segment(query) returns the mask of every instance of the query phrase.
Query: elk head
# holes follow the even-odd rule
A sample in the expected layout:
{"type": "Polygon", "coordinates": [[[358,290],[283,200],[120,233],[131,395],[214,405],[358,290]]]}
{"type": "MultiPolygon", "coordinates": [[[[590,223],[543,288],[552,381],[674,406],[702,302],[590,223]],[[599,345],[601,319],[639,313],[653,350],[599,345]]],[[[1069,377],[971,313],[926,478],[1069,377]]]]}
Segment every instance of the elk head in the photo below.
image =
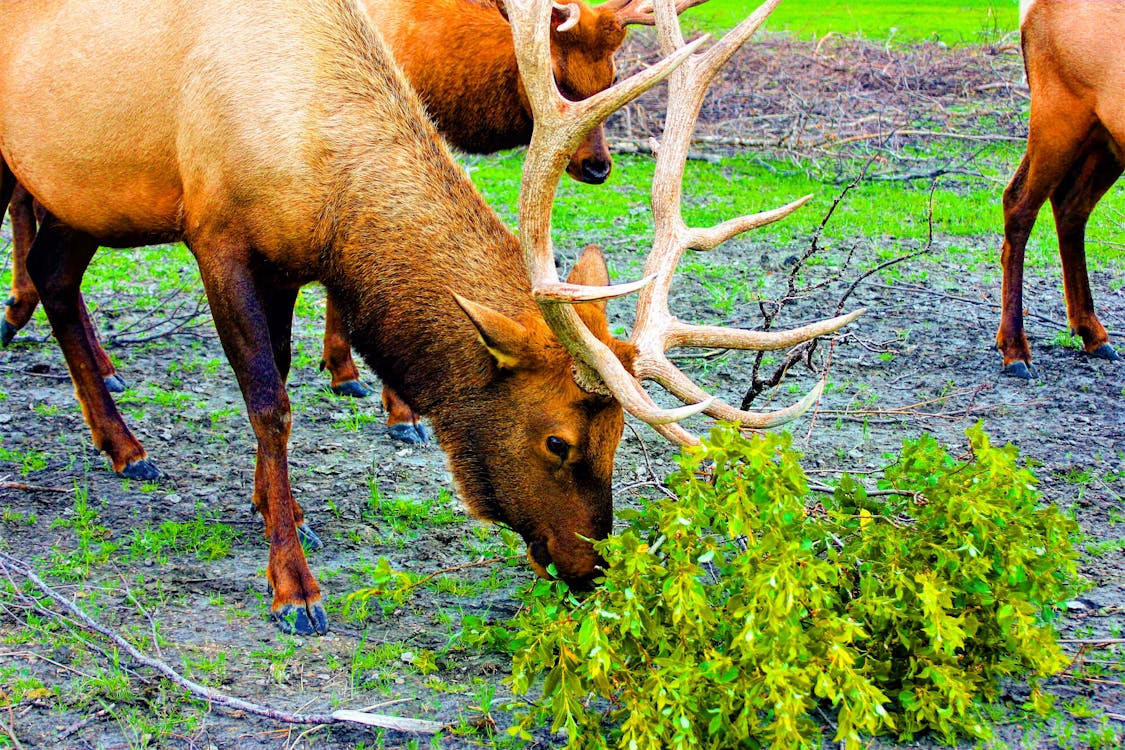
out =
{"type": "MultiPolygon", "coordinates": [[[[589,6],[582,0],[564,3],[551,2],[551,66],[559,93],[569,101],[581,101],[608,88],[614,83],[616,72],[614,56],[625,39],[627,24],[654,25],[654,18],[651,0],[610,0],[597,6],[589,6]]],[[[588,184],[602,184],[608,177],[612,168],[612,161],[602,124],[598,124],[587,133],[570,157],[565,171],[574,179],[588,184]]],[[[679,0],[676,9],[677,14],[706,0],[679,0]]],[[[529,116],[532,108],[521,82],[520,97],[529,116]]],[[[498,9],[507,18],[506,0],[497,0],[498,9]]]]}
{"type": "MultiPolygon", "coordinates": [[[[587,539],[604,537],[611,531],[613,510],[611,488],[614,452],[622,434],[624,422],[622,406],[609,396],[584,391],[574,380],[571,356],[535,311],[514,318],[458,295],[454,295],[489,357],[490,372],[483,387],[473,393],[476,414],[504,414],[502,424],[437,425],[444,446],[448,452],[463,495],[476,517],[508,524],[526,540],[532,567],[543,577],[553,562],[560,577],[578,587],[590,581],[601,561],[587,539]],[[514,414],[512,404],[520,404],[514,414]]],[[[635,347],[610,336],[602,301],[576,305],[576,311],[586,325],[615,355],[625,369],[631,369],[635,347]]],[[[609,281],[604,259],[597,246],[589,246],[567,279],[581,285],[604,285],[609,281]]]]}
{"type": "MultiPolygon", "coordinates": [[[[613,454],[621,434],[623,408],[678,444],[699,442],[676,422],[701,412],[750,427],[774,426],[799,416],[819,398],[823,381],[797,404],[777,412],[755,413],[737,410],[710,397],[668,361],[665,351],[681,346],[778,350],[838,329],[862,313],[858,311],[789,331],[761,332],[684,324],[668,312],[668,293],[676,263],[685,249],[709,250],[729,238],[787,215],[806,201],[807,197],[775,210],[731,220],[707,229],[688,228],[681,219],[680,194],[684,165],[701,102],[710,79],[759,26],[780,0],[770,0],[719,42],[700,53],[705,37],[686,45],[679,31],[674,0],[655,0],[655,18],[666,58],[594,96],[575,102],[561,92],[552,73],[550,0],[506,0],[521,73],[534,114],[534,131],[524,166],[519,209],[519,240],[531,280],[531,291],[542,315],[514,321],[475,304],[459,301],[502,375],[496,378],[497,399],[510,398],[505,386],[520,387],[519,414],[505,461],[518,456],[525,466],[491,467],[489,471],[454,471],[479,483],[512,482],[502,474],[530,471],[519,498],[507,499],[497,486],[477,487],[480,497],[497,497],[498,508],[475,508],[479,515],[506,520],[524,535],[534,567],[540,574],[552,562],[567,581],[583,582],[595,575],[598,556],[583,538],[604,538],[612,524],[609,490],[613,454]],[[568,156],[596,123],[667,76],[671,82],[664,138],[659,143],[652,197],[656,236],[643,281],[610,287],[600,253],[588,249],[565,284],[556,276],[550,222],[553,197],[568,156]],[[609,337],[604,314],[605,299],[641,291],[634,332],[628,344],[609,337]],[[643,379],[655,380],[687,404],[674,410],[659,407],[640,385],[643,379]]],[[[475,459],[472,445],[449,451],[475,459]]]]}

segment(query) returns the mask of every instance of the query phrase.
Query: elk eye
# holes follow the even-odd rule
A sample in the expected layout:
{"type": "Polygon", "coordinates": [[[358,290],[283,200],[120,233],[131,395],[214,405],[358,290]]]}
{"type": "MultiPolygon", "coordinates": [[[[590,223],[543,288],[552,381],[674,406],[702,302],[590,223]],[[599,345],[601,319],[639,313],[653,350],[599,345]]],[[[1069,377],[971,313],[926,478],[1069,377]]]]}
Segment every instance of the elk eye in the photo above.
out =
{"type": "Polygon", "coordinates": [[[549,436],[546,441],[546,446],[549,451],[563,460],[567,459],[570,447],[566,440],[555,436],[549,436]]]}

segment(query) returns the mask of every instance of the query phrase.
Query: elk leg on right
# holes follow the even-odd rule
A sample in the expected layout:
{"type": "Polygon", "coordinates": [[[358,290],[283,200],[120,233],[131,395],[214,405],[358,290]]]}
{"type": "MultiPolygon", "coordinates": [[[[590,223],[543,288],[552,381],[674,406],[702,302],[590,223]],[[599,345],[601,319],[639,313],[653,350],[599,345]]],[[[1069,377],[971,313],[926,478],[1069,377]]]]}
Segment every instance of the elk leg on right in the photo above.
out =
{"type": "Polygon", "coordinates": [[[275,282],[249,269],[251,250],[240,248],[212,248],[213,252],[201,252],[193,246],[217,330],[225,352],[239,383],[258,444],[253,503],[263,518],[270,551],[266,577],[275,597],[270,612],[281,629],[307,635],[327,632],[327,618],[318,585],[309,568],[301,543],[302,513],[292,494],[288,473],[287,445],[292,419],[285,381],[289,368],[291,318],[297,290],[278,288],[275,282]]]}
{"type": "Polygon", "coordinates": [[[1104,194],[1116,181],[1124,169],[1112,152],[1105,138],[1094,137],[1088,141],[1085,154],[1050,197],[1055,218],[1064,283],[1069,326],[1072,334],[1082,336],[1085,351],[1092,356],[1109,360],[1118,360],[1119,356],[1108,342],[1107,332],[1096,316],[1089,284],[1084,242],[1088,217],[1104,194]]]}
{"type": "MultiPolygon", "coordinates": [[[[331,375],[331,389],[335,394],[363,398],[371,393],[359,379],[360,375],[353,358],[351,344],[344,324],[332,295],[328,294],[326,302],[325,328],[321,369],[328,369],[331,375]]],[[[429,441],[428,431],[408,404],[389,387],[384,387],[380,398],[388,416],[387,423],[389,437],[410,444],[423,444],[429,441]]]]}
{"type": "MultiPolygon", "coordinates": [[[[1082,150],[1081,146],[1095,123],[1079,118],[1068,119],[1065,112],[1035,110],[1033,106],[1027,151],[1003,195],[1004,228],[1005,238],[1001,256],[1002,272],[1002,301],[1001,318],[996,339],[998,348],[1003,356],[1003,374],[1029,380],[1034,374],[1029,347],[1024,330],[1022,297],[1024,257],[1027,242],[1041,207],[1065,179],[1082,150]],[[1051,130],[1036,128],[1040,120],[1054,124],[1051,130]],[[1068,132],[1060,132],[1064,122],[1068,132]]],[[[1065,106],[1062,101],[1049,104],[1065,106]]]]}
{"type": "Polygon", "coordinates": [[[27,255],[27,270],[39,294],[54,334],[64,354],[85,419],[90,428],[95,446],[109,456],[114,470],[126,478],[152,480],[160,477],[160,472],[148,459],[144,448],[123,422],[100,371],[99,356],[101,352],[79,292],[82,277],[98,245],[96,240],[63,224],[46,213],[27,255]]]}

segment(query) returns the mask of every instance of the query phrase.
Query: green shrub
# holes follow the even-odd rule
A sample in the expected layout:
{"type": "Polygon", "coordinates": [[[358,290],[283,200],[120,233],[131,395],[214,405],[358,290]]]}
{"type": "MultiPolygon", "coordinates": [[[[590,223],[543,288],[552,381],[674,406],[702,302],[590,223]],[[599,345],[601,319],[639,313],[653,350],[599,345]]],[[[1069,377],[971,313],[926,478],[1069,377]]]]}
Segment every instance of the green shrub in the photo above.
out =
{"type": "Polygon", "coordinates": [[[570,747],[670,748],[800,747],[824,741],[822,721],[833,715],[836,740],[857,748],[863,735],[891,732],[905,739],[928,729],[950,743],[960,734],[981,738],[991,732],[980,711],[982,701],[996,699],[1000,677],[1029,677],[1041,708],[1037,680],[1067,665],[1050,624],[1054,606],[1073,595],[1078,580],[1071,540],[1076,525],[1050,506],[1040,507],[1033,474],[1019,465],[1014,447],[993,448],[979,425],[968,431],[972,456],[956,461],[929,436],[905,444],[899,460],[886,471],[877,497],[845,475],[834,494],[811,494],[788,435],[766,435],[747,440],[732,428],[716,429],[702,447],[685,451],[669,484],[679,499],[654,501],[644,511],[627,513],[629,528],[597,545],[609,564],[602,586],[584,598],[549,595],[561,584],[537,582],[508,639],[478,628],[477,638],[513,648],[513,690],[526,695],[542,680],[542,696],[512,731],[523,736],[549,721],[553,731],[566,729],[570,747]]]}

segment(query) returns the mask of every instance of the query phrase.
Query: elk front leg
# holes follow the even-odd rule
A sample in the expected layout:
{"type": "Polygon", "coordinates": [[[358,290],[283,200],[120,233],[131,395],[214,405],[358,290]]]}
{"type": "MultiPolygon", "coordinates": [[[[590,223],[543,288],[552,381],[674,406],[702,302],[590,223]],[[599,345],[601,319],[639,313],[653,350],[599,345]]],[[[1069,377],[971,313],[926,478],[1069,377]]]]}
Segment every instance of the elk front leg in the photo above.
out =
{"type": "Polygon", "coordinates": [[[100,370],[99,357],[101,350],[95,338],[79,292],[82,277],[97,247],[97,242],[89,236],[70,229],[47,214],[27,255],[27,270],[42,299],[43,305],[54,334],[64,354],[85,419],[90,428],[95,446],[109,456],[114,470],[126,478],[149,480],[157,479],[161,474],[148,459],[144,448],[127,427],[115,406],[100,370]]]}
{"type": "Polygon", "coordinates": [[[295,293],[276,290],[271,283],[255,277],[250,270],[250,251],[239,248],[221,248],[214,252],[195,252],[222,345],[239,383],[257,441],[257,463],[255,471],[254,506],[262,515],[270,548],[266,577],[274,595],[270,613],[281,630],[303,634],[327,633],[328,622],[318,585],[307,564],[298,529],[304,519],[292,495],[287,466],[287,446],[292,416],[284,382],[288,370],[289,348],[288,324],[281,322],[291,316],[295,293]]]}
{"type": "Polygon", "coordinates": [[[330,293],[327,297],[323,351],[320,365],[322,370],[327,369],[331,376],[331,390],[337,395],[363,398],[370,395],[370,390],[359,380],[360,374],[352,356],[350,341],[345,326],[330,293]]]}
{"type": "Polygon", "coordinates": [[[1072,335],[1081,335],[1085,351],[1095,357],[1116,361],[1120,358],[1108,341],[1108,334],[1096,315],[1089,283],[1084,242],[1088,217],[1104,194],[1116,181],[1122,172],[1122,167],[1105,143],[1098,141],[1091,144],[1085,156],[1067,176],[1051,197],[1056,224],[1063,275],[1069,325],[1072,335]]]}

